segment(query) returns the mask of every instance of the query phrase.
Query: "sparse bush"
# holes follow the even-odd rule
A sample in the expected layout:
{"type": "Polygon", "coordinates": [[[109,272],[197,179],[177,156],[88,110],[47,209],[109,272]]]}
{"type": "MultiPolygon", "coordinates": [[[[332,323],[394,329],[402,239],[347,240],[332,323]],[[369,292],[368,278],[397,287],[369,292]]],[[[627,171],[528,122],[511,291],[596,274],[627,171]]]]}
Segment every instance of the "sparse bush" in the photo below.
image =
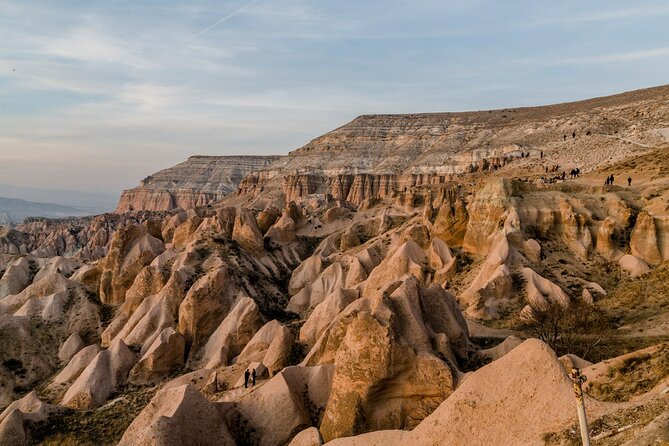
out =
{"type": "Polygon", "coordinates": [[[2,366],[10,372],[15,375],[25,375],[26,371],[23,365],[22,361],[14,358],[10,358],[2,361],[2,366]]]}
{"type": "Polygon", "coordinates": [[[552,301],[540,309],[533,309],[533,317],[525,322],[523,328],[532,336],[545,342],[560,356],[568,353],[572,353],[585,358],[603,339],[608,326],[607,317],[596,308],[582,301],[572,303],[566,307],[552,301]]]}

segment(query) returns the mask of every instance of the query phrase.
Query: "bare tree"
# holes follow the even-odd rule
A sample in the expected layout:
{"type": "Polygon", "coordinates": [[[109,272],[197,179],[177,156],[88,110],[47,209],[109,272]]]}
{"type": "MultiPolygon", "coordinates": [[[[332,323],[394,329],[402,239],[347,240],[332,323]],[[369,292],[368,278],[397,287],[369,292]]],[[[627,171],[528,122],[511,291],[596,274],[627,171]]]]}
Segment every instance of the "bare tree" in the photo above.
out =
{"type": "Polygon", "coordinates": [[[527,318],[523,328],[531,335],[545,342],[559,355],[574,353],[585,356],[602,341],[607,324],[606,316],[594,307],[582,301],[576,301],[567,306],[551,302],[539,309],[533,308],[531,317],[527,318]]]}

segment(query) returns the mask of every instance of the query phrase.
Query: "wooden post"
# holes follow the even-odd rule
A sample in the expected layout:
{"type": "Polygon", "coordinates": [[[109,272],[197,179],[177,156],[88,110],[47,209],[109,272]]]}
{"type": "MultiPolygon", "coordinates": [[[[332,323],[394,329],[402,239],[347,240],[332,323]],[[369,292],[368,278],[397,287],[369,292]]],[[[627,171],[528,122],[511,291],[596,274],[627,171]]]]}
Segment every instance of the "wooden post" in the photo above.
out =
{"type": "Polygon", "coordinates": [[[572,368],[571,370],[570,377],[573,383],[573,386],[577,402],[577,408],[581,437],[583,446],[590,446],[590,438],[582,389],[582,383],[586,381],[587,378],[581,374],[577,368],[572,368]]]}

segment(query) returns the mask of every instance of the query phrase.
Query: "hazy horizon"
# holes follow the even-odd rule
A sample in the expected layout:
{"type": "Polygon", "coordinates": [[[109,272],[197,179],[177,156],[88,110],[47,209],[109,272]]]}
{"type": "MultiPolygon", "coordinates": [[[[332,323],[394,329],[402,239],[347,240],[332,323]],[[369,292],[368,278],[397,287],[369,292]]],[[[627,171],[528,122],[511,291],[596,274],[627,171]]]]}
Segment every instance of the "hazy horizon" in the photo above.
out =
{"type": "Polygon", "coordinates": [[[657,37],[665,35],[669,6],[662,2],[564,2],[558,5],[524,1],[514,3],[431,1],[414,2],[333,2],[296,0],[206,1],[183,3],[168,1],[87,3],[68,0],[46,5],[31,1],[17,3],[0,1],[0,184],[41,189],[57,189],[118,195],[124,189],[136,186],[144,176],[178,163],[193,155],[284,154],[362,114],[456,111],[550,104],[607,95],[669,83],[669,47],[657,37]]]}

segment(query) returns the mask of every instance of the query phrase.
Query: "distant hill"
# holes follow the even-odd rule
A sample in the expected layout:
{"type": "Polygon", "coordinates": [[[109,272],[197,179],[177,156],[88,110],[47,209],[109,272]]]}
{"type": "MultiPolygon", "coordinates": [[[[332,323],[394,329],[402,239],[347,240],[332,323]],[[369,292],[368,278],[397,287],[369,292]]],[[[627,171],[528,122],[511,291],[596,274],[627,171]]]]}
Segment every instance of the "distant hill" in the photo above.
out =
{"type": "Polygon", "coordinates": [[[90,210],[92,214],[97,214],[112,211],[115,207],[118,200],[118,195],[109,193],[99,192],[93,192],[77,190],[46,189],[13,185],[0,183],[0,197],[15,198],[34,202],[45,203],[57,203],[61,205],[90,210]]]}
{"type": "Polygon", "coordinates": [[[19,223],[28,217],[45,217],[56,218],[72,216],[84,216],[99,213],[95,208],[75,207],[50,203],[34,202],[16,198],[12,198],[0,197],[0,225],[7,225],[19,223]]]}

